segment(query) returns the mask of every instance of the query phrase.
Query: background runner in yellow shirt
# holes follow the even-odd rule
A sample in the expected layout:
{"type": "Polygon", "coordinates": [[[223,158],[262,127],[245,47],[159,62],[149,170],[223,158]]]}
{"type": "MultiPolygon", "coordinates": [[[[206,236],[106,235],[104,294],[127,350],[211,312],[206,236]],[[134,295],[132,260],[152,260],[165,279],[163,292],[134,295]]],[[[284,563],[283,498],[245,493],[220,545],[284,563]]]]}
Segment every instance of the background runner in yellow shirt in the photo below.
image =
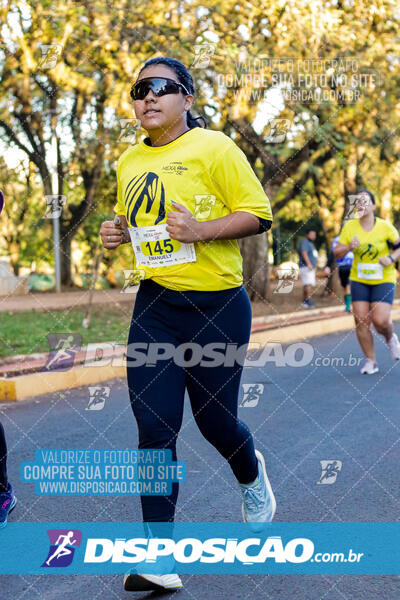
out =
{"type": "Polygon", "coordinates": [[[388,222],[375,216],[375,199],[371,192],[365,190],[356,197],[356,208],[359,218],[347,221],[343,227],[337,244],[333,253],[339,258],[345,256],[348,251],[353,250],[354,258],[350,274],[352,302],[358,340],[366,358],[360,373],[372,374],[378,371],[371,327],[372,322],[377,332],[383,335],[388,345],[393,358],[400,359],[400,347],[398,337],[394,332],[390,314],[393,301],[396,282],[396,273],[394,264],[400,255],[400,237],[396,228],[388,222]],[[394,249],[391,253],[388,246],[394,249]]]}
{"type": "MultiPolygon", "coordinates": [[[[272,218],[269,201],[243,153],[223,132],[204,130],[190,112],[194,97],[193,79],[183,64],[171,58],[158,57],[145,63],[131,91],[136,115],[149,137],[123,152],[117,167],[118,193],[115,220],[102,223],[101,234],[104,248],[115,249],[122,243],[132,242],[135,270],[143,276],[136,298],[127,349],[127,371],[130,399],[139,430],[139,448],[171,448],[173,460],[177,460],[176,443],[182,422],[185,388],[188,392],[194,418],[202,434],[229,463],[242,493],[242,517],[257,531],[274,516],[276,505],[261,452],[254,449],[253,438],[247,426],[237,416],[239,389],[245,353],[232,358],[232,348],[247,348],[251,325],[251,304],[242,279],[242,262],[237,239],[264,232],[270,227],[272,218]]],[[[147,574],[132,573],[124,579],[126,590],[177,589],[183,585],[172,564],[165,573],[147,574]]],[[[173,521],[178,493],[178,483],[174,482],[170,496],[141,496],[144,522],[173,521]]]]}

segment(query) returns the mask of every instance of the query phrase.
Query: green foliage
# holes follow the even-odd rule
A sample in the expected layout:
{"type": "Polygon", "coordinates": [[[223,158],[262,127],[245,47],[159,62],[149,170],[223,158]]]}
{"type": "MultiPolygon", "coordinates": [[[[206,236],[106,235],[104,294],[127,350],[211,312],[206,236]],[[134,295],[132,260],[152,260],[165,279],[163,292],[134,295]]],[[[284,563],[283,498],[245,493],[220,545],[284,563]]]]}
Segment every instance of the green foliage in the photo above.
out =
{"type": "Polygon", "coordinates": [[[34,180],[33,174],[21,164],[15,169],[8,168],[4,158],[0,158],[0,189],[4,192],[5,202],[4,207],[0,220],[0,255],[10,257],[12,267],[17,275],[21,267],[31,268],[33,266],[39,267],[47,262],[51,263],[51,220],[44,218],[46,204],[41,188],[34,180]]]}
{"type": "MultiPolygon", "coordinates": [[[[128,88],[143,62],[154,55],[171,55],[190,66],[194,58],[194,45],[216,41],[208,68],[191,68],[197,91],[195,109],[213,116],[211,126],[225,132],[243,149],[260,179],[289,238],[300,225],[314,219],[328,241],[339,231],[347,196],[362,185],[373,188],[382,217],[398,220],[400,212],[400,143],[396,133],[399,120],[400,56],[399,17],[391,0],[338,2],[292,0],[242,4],[235,0],[176,3],[163,0],[129,5],[102,1],[63,3],[29,1],[2,4],[0,12],[4,26],[0,35],[0,129],[4,147],[23,150],[30,166],[29,190],[22,177],[1,163],[0,184],[8,186],[6,198],[11,213],[5,215],[0,233],[1,253],[12,253],[14,265],[28,265],[31,260],[51,262],[51,222],[40,219],[44,193],[56,193],[52,186],[47,147],[54,126],[59,144],[58,164],[61,191],[68,198],[61,225],[63,238],[73,239],[83,253],[78,269],[91,270],[98,242],[98,231],[102,220],[111,217],[116,196],[115,163],[127,145],[118,141],[120,132],[119,119],[133,117],[128,88]],[[355,59],[358,71],[379,75],[362,93],[355,103],[339,97],[323,102],[280,101],[277,96],[262,98],[272,89],[274,70],[270,60],[286,58],[296,61],[355,59]],[[267,143],[272,117],[290,120],[291,126],[283,143],[267,143]],[[42,67],[41,44],[60,44],[62,50],[53,68],[42,67]],[[29,195],[29,201],[21,228],[18,211],[29,195]],[[16,233],[11,241],[6,239],[5,222],[16,233]],[[264,78],[260,88],[254,78],[255,71],[264,78]],[[259,97],[250,94],[258,90],[262,93],[259,97]]],[[[131,266],[131,249],[127,246],[112,255],[105,253],[101,271],[114,284],[118,270],[131,266]]],[[[335,71],[327,73],[329,89],[335,90],[335,71]]]]}
{"type": "Polygon", "coordinates": [[[50,351],[46,335],[50,333],[58,333],[67,331],[81,334],[83,345],[94,342],[116,341],[126,343],[129,331],[131,312],[123,305],[114,308],[101,306],[93,306],[91,313],[90,328],[86,329],[82,327],[82,321],[86,313],[84,308],[80,309],[76,308],[66,311],[55,311],[37,312],[32,320],[32,312],[2,313],[0,324],[0,356],[10,356],[18,354],[28,354],[50,351]]]}

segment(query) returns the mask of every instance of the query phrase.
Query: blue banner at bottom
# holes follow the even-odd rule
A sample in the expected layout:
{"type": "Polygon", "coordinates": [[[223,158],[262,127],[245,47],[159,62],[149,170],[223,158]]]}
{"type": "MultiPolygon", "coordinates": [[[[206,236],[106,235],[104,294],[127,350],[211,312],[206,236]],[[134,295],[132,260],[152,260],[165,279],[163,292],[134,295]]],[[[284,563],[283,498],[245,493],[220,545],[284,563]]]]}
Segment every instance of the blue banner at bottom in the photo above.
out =
{"type": "Polygon", "coordinates": [[[133,571],[138,573],[223,574],[398,574],[400,565],[400,523],[370,522],[326,523],[306,522],[277,522],[264,524],[262,531],[255,532],[251,524],[231,522],[185,522],[144,524],[139,522],[22,522],[10,523],[0,533],[0,574],[113,574],[133,571]]]}

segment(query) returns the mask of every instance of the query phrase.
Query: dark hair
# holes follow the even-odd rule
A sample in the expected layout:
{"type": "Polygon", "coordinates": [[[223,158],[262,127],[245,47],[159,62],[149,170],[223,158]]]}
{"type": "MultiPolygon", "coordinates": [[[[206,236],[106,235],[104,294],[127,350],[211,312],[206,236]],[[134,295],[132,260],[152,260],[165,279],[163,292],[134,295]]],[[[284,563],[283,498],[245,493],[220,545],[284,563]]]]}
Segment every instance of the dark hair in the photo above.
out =
{"type": "Polygon", "coordinates": [[[374,195],[370,191],[366,189],[362,189],[360,193],[359,191],[360,195],[361,193],[365,193],[368,194],[374,206],[376,204],[375,201],[374,195]]]}
{"type": "MultiPolygon", "coordinates": [[[[184,64],[174,58],[161,56],[163,57],[155,57],[146,61],[142,68],[140,69],[139,74],[146,68],[149,66],[159,64],[165,65],[174,71],[177,77],[179,82],[183,84],[190,94],[194,95],[195,93],[194,85],[192,77],[190,73],[184,64]]],[[[190,109],[187,112],[187,124],[189,128],[202,127],[207,127],[207,122],[204,116],[195,117],[192,115],[190,109]],[[203,121],[203,126],[198,122],[203,121]]]]}

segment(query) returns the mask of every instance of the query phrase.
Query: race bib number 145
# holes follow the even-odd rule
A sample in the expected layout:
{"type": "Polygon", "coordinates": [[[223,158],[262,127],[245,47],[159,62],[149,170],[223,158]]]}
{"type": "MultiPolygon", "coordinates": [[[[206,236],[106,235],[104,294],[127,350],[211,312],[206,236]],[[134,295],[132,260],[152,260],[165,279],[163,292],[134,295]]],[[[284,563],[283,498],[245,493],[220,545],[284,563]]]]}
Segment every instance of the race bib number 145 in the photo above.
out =
{"type": "Polygon", "coordinates": [[[358,263],[357,268],[358,266],[357,272],[358,278],[362,279],[375,280],[379,280],[383,278],[383,266],[379,263],[358,263]]]}
{"type": "Polygon", "coordinates": [[[131,240],[137,263],[147,266],[153,267],[170,266],[178,264],[197,261],[193,243],[184,243],[170,238],[169,234],[166,230],[166,224],[144,227],[133,227],[129,228],[131,240]]]}

